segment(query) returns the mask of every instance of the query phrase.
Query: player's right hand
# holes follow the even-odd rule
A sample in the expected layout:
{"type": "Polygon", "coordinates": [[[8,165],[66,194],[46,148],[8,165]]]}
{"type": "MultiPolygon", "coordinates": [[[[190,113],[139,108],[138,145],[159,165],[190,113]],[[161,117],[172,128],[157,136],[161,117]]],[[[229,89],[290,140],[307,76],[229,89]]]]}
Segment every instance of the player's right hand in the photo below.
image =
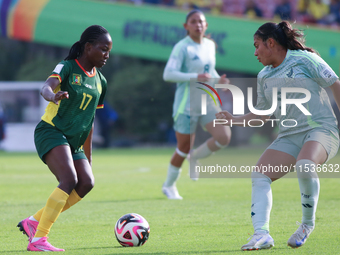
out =
{"type": "Polygon", "coordinates": [[[209,81],[209,80],[211,77],[211,75],[207,73],[202,73],[204,74],[198,74],[197,79],[199,80],[197,81],[204,82],[209,81]]]}

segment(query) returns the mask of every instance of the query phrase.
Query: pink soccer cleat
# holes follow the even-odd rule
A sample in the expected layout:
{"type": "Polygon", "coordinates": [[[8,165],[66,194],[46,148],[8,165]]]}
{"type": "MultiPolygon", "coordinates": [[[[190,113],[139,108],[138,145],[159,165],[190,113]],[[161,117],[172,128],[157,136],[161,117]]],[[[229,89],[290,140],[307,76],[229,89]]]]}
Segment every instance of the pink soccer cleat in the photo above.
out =
{"type": "Polygon", "coordinates": [[[66,251],[63,249],[57,248],[53,246],[47,241],[47,237],[42,237],[42,238],[35,242],[29,242],[27,249],[27,251],[54,251],[52,252],[61,251],[66,251]]]}
{"type": "Polygon", "coordinates": [[[18,226],[20,231],[21,231],[28,236],[28,240],[31,241],[34,236],[36,232],[37,227],[39,223],[40,222],[33,221],[28,218],[26,218],[18,223],[17,228],[18,226]]]}

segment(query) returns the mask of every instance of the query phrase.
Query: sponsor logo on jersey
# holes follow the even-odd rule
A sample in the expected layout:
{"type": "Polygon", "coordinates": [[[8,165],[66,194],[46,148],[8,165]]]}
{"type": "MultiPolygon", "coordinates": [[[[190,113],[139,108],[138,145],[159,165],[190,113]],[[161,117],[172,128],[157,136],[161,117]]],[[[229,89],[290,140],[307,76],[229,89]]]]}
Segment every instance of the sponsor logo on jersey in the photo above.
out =
{"type": "Polygon", "coordinates": [[[81,75],[77,74],[73,74],[72,80],[72,84],[77,85],[81,85],[81,75]]]}
{"type": "Polygon", "coordinates": [[[85,84],[85,87],[92,89],[92,86],[88,84],[85,84]]]}

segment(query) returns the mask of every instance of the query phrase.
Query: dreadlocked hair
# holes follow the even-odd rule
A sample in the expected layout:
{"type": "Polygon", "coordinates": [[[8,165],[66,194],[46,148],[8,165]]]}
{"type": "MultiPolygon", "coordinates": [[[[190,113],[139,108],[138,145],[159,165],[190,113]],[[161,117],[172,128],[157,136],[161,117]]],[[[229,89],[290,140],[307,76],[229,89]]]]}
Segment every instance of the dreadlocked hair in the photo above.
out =
{"type": "Polygon", "coordinates": [[[67,60],[76,59],[81,56],[84,50],[86,42],[93,44],[96,43],[99,37],[104,34],[107,34],[108,32],[104,27],[97,25],[92,25],[85,29],[81,36],[80,40],[73,44],[70,50],[68,56],[64,59],[67,60]]]}

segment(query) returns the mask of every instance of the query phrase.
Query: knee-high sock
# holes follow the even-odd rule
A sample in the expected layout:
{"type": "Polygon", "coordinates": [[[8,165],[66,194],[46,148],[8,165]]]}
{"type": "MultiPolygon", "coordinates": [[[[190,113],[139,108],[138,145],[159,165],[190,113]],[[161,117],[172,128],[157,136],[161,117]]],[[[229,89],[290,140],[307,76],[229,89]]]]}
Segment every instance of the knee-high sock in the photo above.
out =
{"type": "MultiPolygon", "coordinates": [[[[82,199],[77,193],[75,190],[72,190],[71,194],[70,194],[62,211],[63,212],[68,209],[75,204],[82,200],[82,199]]],[[[42,209],[41,209],[33,215],[34,219],[40,222],[41,216],[45,208],[44,206],[42,209]]]]}
{"type": "Polygon", "coordinates": [[[196,160],[201,158],[205,158],[211,155],[212,153],[212,152],[209,148],[206,141],[197,148],[193,150],[190,154],[190,158],[193,160],[196,160]]]}
{"type": "Polygon", "coordinates": [[[181,169],[178,167],[176,167],[171,164],[169,164],[167,175],[167,178],[164,184],[165,187],[169,187],[175,185],[175,184],[179,177],[181,172],[181,169]]]}
{"type": "Polygon", "coordinates": [[[58,188],[56,188],[52,193],[48,199],[44,210],[41,216],[37,229],[37,231],[34,237],[43,237],[47,236],[53,224],[56,220],[60,214],[63,208],[64,207],[69,196],[67,193],[62,190],[58,188]]]}
{"type": "MultiPolygon", "coordinates": [[[[208,146],[208,141],[206,141],[197,148],[193,150],[190,154],[191,159],[197,160],[198,159],[205,158],[211,155],[214,151],[211,150],[208,146]]],[[[217,141],[214,142],[218,148],[217,150],[221,149],[227,146],[221,144],[217,141]]]]}
{"type": "Polygon", "coordinates": [[[263,174],[256,172],[252,172],[252,199],[251,214],[254,230],[256,232],[269,233],[269,227],[270,213],[272,206],[272,198],[271,183],[272,183],[271,179],[263,174]]]}
{"type": "Polygon", "coordinates": [[[82,200],[82,199],[75,190],[72,190],[72,191],[67,200],[66,203],[61,212],[63,212],[68,209],[72,206],[76,204],[77,203],[82,200]]]}
{"type": "Polygon", "coordinates": [[[296,168],[299,184],[301,196],[302,212],[302,222],[310,226],[315,226],[315,214],[317,207],[320,189],[320,185],[318,176],[316,170],[316,165],[313,161],[304,159],[300,160],[296,164],[296,168]]]}

